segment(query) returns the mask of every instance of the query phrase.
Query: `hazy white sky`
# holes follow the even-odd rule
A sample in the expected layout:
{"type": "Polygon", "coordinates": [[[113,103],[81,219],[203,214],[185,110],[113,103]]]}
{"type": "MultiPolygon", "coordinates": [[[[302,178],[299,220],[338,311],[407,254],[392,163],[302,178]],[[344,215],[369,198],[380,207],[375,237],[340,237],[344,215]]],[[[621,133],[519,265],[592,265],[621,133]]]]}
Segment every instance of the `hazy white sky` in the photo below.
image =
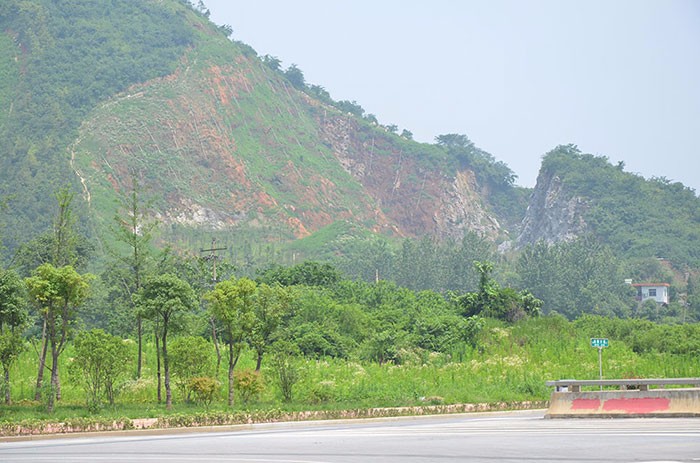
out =
{"type": "Polygon", "coordinates": [[[284,69],[294,62],[304,73],[307,83],[321,85],[337,100],[355,100],[383,123],[412,131],[416,140],[431,143],[438,134],[465,133],[476,145],[508,164],[524,186],[534,186],[542,155],[559,144],[576,143],[583,152],[608,156],[612,162],[625,161],[627,170],[647,177],[662,176],[700,190],[700,0],[329,0],[204,0],[215,23],[233,26],[233,38],[251,45],[261,55],[269,54],[281,58],[284,69]]]}

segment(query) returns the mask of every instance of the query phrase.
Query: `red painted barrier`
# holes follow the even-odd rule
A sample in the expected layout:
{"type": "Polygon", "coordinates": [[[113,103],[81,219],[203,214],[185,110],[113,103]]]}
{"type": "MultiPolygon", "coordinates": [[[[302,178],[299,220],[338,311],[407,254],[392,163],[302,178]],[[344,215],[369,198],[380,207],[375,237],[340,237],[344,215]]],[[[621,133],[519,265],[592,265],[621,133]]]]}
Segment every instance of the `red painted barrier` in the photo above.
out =
{"type": "Polygon", "coordinates": [[[656,412],[667,412],[670,408],[670,404],[671,400],[668,398],[661,398],[646,397],[642,398],[631,398],[609,399],[604,402],[603,407],[603,411],[620,411],[631,414],[646,414],[656,412]]]}
{"type": "Polygon", "coordinates": [[[564,417],[650,417],[695,416],[700,417],[700,388],[691,389],[657,389],[646,391],[633,390],[621,391],[553,392],[550,401],[550,405],[546,417],[551,418],[564,417]]]}
{"type": "Polygon", "coordinates": [[[596,410],[600,408],[601,403],[601,399],[574,399],[571,409],[574,410],[596,410]]]}

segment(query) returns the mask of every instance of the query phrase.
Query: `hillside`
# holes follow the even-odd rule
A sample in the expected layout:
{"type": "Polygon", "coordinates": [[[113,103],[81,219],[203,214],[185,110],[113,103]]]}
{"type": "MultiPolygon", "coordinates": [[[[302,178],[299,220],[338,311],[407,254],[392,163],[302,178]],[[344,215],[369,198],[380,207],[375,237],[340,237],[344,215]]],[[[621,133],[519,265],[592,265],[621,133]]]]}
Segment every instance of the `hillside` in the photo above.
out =
{"type": "Polygon", "coordinates": [[[668,259],[680,268],[700,268],[700,200],[693,190],[679,183],[673,183],[663,178],[644,179],[640,176],[624,171],[624,164],[612,165],[607,158],[583,153],[572,145],[558,147],[544,156],[536,187],[533,193],[518,241],[521,247],[542,240],[550,243],[571,240],[589,233],[608,245],[620,256],[626,258],[654,257],[668,259]]]}
{"type": "Polygon", "coordinates": [[[497,241],[508,233],[499,223],[517,223],[524,208],[524,196],[510,182],[493,188],[485,171],[497,162],[484,151],[459,161],[447,146],[419,144],[359,115],[339,110],[344,106],[315,94],[263,60],[247,45],[227,39],[227,31],[210,23],[204,14],[182,1],[113,2],[108,10],[96,0],[69,7],[45,0],[12,0],[0,9],[3,51],[0,57],[0,75],[6,76],[0,89],[1,107],[11,108],[0,121],[2,168],[0,194],[11,195],[10,214],[5,242],[9,249],[49,228],[54,190],[68,183],[82,193],[84,230],[94,238],[106,237],[116,209],[115,197],[131,188],[132,178],[138,178],[146,196],[154,199],[151,214],[161,222],[162,238],[193,248],[206,235],[217,234],[230,245],[245,240],[283,242],[305,237],[338,221],[349,222],[375,233],[393,237],[460,237],[470,229],[497,241]]]}
{"type": "MultiPolygon", "coordinates": [[[[517,250],[541,240],[553,243],[592,235],[622,258],[665,257],[678,266],[700,267],[698,196],[682,185],[659,179],[645,180],[602,158],[581,153],[572,146],[560,147],[545,155],[535,191],[514,186],[515,175],[507,166],[460,134],[439,135],[435,144],[418,143],[391,125],[383,125],[354,102],[336,101],[320,86],[307,84],[299,68],[280,69],[279,59],[259,55],[245,44],[229,38],[230,29],[212,24],[205,11],[181,0],[131,2],[116,0],[107,9],[97,0],[68,6],[47,0],[9,0],[0,4],[0,195],[8,201],[2,235],[6,258],[20,245],[50,229],[55,207],[54,193],[66,183],[81,194],[76,198],[82,232],[96,245],[98,258],[113,239],[111,230],[119,196],[130,192],[135,178],[150,216],[159,222],[158,242],[194,251],[214,238],[229,249],[229,257],[242,266],[254,251],[288,263],[295,259],[335,257],[349,250],[383,248],[371,239],[429,238],[444,243],[458,243],[468,231],[506,250],[511,242],[517,250]]],[[[356,273],[363,274],[387,266],[376,254],[356,273]]],[[[480,243],[466,255],[483,255],[480,243]]],[[[427,242],[418,247],[435,249],[427,242]]]]}

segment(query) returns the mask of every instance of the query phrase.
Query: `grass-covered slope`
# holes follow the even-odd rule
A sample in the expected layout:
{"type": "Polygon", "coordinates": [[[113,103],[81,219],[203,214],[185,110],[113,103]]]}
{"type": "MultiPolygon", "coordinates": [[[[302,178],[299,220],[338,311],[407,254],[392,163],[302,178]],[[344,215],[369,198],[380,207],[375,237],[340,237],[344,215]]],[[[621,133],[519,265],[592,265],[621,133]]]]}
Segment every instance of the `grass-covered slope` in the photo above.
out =
{"type": "Polygon", "coordinates": [[[232,43],[211,29],[202,33],[197,45],[186,53],[172,75],[135,86],[97,109],[82,127],[80,137],[74,147],[77,166],[96,209],[102,211],[109,210],[109,201],[115,190],[128,188],[132,174],[141,177],[146,190],[156,198],[155,207],[163,223],[175,228],[183,226],[223,229],[245,223],[254,227],[270,227],[268,235],[283,233],[285,238],[307,236],[312,229],[341,218],[359,218],[373,208],[371,199],[362,193],[360,185],[336,162],[330,150],[321,144],[310,104],[296,91],[290,91],[282,77],[273,75],[245,46],[232,43]]]}

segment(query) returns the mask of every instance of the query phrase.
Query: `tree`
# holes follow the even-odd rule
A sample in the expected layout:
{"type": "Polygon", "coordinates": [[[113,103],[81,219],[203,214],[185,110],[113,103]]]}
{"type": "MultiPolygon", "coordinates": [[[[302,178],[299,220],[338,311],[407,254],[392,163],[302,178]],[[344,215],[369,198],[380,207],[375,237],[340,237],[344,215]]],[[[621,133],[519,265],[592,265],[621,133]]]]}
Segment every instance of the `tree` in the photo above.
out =
{"type": "Polygon", "coordinates": [[[437,144],[449,148],[455,148],[472,149],[474,146],[473,142],[465,135],[461,134],[444,134],[436,137],[435,139],[437,144]]]}
{"type": "Polygon", "coordinates": [[[137,352],[137,378],[141,378],[142,366],[143,319],[135,307],[134,296],[140,290],[143,278],[151,260],[150,247],[152,239],[152,233],[157,225],[156,220],[150,220],[146,215],[146,210],[150,203],[144,203],[140,186],[136,175],[132,175],[130,191],[121,194],[118,200],[120,210],[115,217],[115,226],[112,231],[117,240],[127,245],[129,251],[122,254],[115,252],[116,260],[129,271],[123,279],[121,286],[131,304],[132,310],[136,316],[137,352]]]}
{"type": "Polygon", "coordinates": [[[494,318],[512,322],[530,316],[538,316],[543,302],[536,298],[527,290],[519,292],[509,287],[503,288],[491,277],[494,268],[492,262],[480,262],[476,261],[474,266],[479,275],[479,292],[473,292],[457,297],[456,302],[460,306],[465,317],[471,317],[476,315],[494,318]]]}
{"type": "Polygon", "coordinates": [[[172,342],[169,354],[172,365],[172,373],[176,380],[177,385],[181,391],[185,400],[189,402],[191,399],[191,391],[190,386],[194,378],[209,376],[212,368],[211,361],[213,349],[212,344],[201,336],[186,336],[177,338],[172,342]]]}
{"type": "Polygon", "coordinates": [[[224,25],[219,26],[219,30],[228,38],[232,36],[233,32],[233,30],[232,26],[228,24],[224,24],[224,25]]]}
{"type": "Polygon", "coordinates": [[[228,346],[228,405],[232,406],[234,402],[234,369],[237,363],[245,341],[252,331],[255,320],[253,305],[256,289],[256,283],[249,279],[243,278],[236,280],[232,278],[218,283],[213,290],[205,296],[210,303],[209,309],[214,318],[223,326],[222,332],[224,336],[224,340],[228,346]]]}
{"type": "Polygon", "coordinates": [[[108,334],[98,328],[90,331],[79,333],[73,342],[75,353],[73,366],[77,371],[86,393],[88,406],[97,409],[105,398],[110,405],[114,405],[117,383],[128,371],[130,352],[127,344],[121,338],[108,334]]]}
{"type": "Polygon", "coordinates": [[[70,266],[57,268],[50,264],[43,264],[37,268],[31,277],[24,280],[30,297],[45,320],[46,336],[50,345],[52,362],[51,369],[51,389],[48,399],[48,411],[53,412],[54,400],[60,400],[59,365],[58,360],[66,346],[70,332],[76,320],[77,311],[87,298],[90,280],[94,278],[91,274],[80,275],[70,266]]]}
{"type": "Polygon", "coordinates": [[[312,84],[308,87],[309,92],[316,96],[319,99],[324,102],[329,104],[333,104],[333,101],[329,92],[323,87],[319,85],[312,84]]]}
{"type": "MultiPolygon", "coordinates": [[[[79,262],[78,243],[86,241],[80,239],[75,229],[76,221],[72,209],[74,195],[67,187],[59,190],[55,193],[58,208],[55,215],[51,234],[45,235],[44,239],[39,238],[36,249],[36,256],[41,264],[50,263],[54,268],[69,266],[73,267],[79,262]],[[45,248],[41,247],[42,240],[45,244],[45,248]]],[[[39,363],[36,386],[35,400],[40,400],[49,341],[47,337],[47,322],[48,312],[44,312],[42,319],[41,351],[39,355],[39,363]]],[[[58,389],[57,395],[60,399],[60,385],[58,381],[54,386],[58,389]]]]}
{"type": "Polygon", "coordinates": [[[3,384],[4,388],[4,398],[7,405],[11,404],[10,369],[12,365],[24,348],[24,341],[22,337],[22,330],[26,324],[28,316],[24,294],[24,288],[21,280],[15,272],[10,270],[0,271],[0,362],[3,368],[4,378],[3,384]]]}
{"type": "Polygon", "coordinates": [[[393,327],[389,327],[383,330],[378,326],[376,331],[362,344],[362,349],[366,358],[373,361],[377,361],[380,366],[389,361],[394,360],[397,355],[397,343],[399,340],[399,335],[393,327]]]}
{"type": "Polygon", "coordinates": [[[629,286],[624,284],[624,277],[621,271],[621,262],[607,246],[603,245],[591,236],[585,236],[573,241],[554,244],[539,242],[524,249],[521,253],[516,264],[516,268],[521,280],[521,286],[528,288],[539,298],[543,300],[545,313],[556,310],[570,319],[576,318],[585,312],[595,312],[619,316],[629,316],[634,301],[629,286]]]}
{"type": "Polygon", "coordinates": [[[316,286],[324,286],[328,287],[333,285],[340,281],[342,277],[339,271],[331,265],[326,263],[322,264],[314,261],[306,261],[291,267],[283,267],[279,266],[268,269],[258,278],[259,281],[270,284],[278,283],[283,286],[293,286],[297,285],[316,286]]]}
{"type": "Polygon", "coordinates": [[[273,70],[275,71],[279,71],[280,69],[281,64],[281,60],[277,57],[267,54],[262,57],[262,62],[273,70]]]}
{"type": "MultiPolygon", "coordinates": [[[[231,263],[225,260],[220,261],[216,255],[212,254],[204,256],[178,256],[166,250],[160,263],[159,268],[175,269],[177,275],[189,282],[199,300],[203,315],[207,313],[211,330],[211,336],[217,356],[216,373],[218,375],[222,357],[216,323],[212,316],[206,312],[204,294],[212,289],[216,281],[230,277],[233,273],[234,267],[231,263]]],[[[213,241],[212,248],[217,247],[213,241]]]]}
{"type": "Polygon", "coordinates": [[[284,73],[285,76],[294,87],[298,89],[302,89],[306,86],[303,72],[300,70],[296,64],[291,64],[284,73]]]}
{"type": "Polygon", "coordinates": [[[69,188],[65,187],[56,192],[55,197],[58,205],[58,209],[54,220],[53,229],[52,257],[51,262],[56,267],[71,265],[69,266],[75,266],[77,261],[77,256],[76,252],[78,240],[78,235],[75,229],[76,219],[73,214],[72,205],[74,194],[69,188]]]}
{"type": "Polygon", "coordinates": [[[196,307],[196,300],[194,292],[188,283],[172,274],[162,274],[147,279],[137,295],[137,304],[143,316],[159,324],[160,346],[164,372],[164,380],[166,395],[166,405],[167,409],[172,409],[172,393],[170,383],[170,370],[167,343],[169,331],[175,321],[187,311],[192,310],[196,307]]]}
{"type": "Polygon", "coordinates": [[[355,101],[342,100],[335,103],[334,102],[334,106],[341,111],[347,113],[351,114],[358,117],[363,117],[365,110],[355,101]]]}
{"type": "Polygon", "coordinates": [[[292,300],[292,294],[290,290],[278,284],[270,286],[264,283],[257,286],[254,302],[254,321],[251,332],[250,339],[251,346],[256,350],[257,356],[256,371],[260,371],[261,366],[264,353],[272,342],[274,335],[278,329],[283,318],[287,312],[292,300]]]}

